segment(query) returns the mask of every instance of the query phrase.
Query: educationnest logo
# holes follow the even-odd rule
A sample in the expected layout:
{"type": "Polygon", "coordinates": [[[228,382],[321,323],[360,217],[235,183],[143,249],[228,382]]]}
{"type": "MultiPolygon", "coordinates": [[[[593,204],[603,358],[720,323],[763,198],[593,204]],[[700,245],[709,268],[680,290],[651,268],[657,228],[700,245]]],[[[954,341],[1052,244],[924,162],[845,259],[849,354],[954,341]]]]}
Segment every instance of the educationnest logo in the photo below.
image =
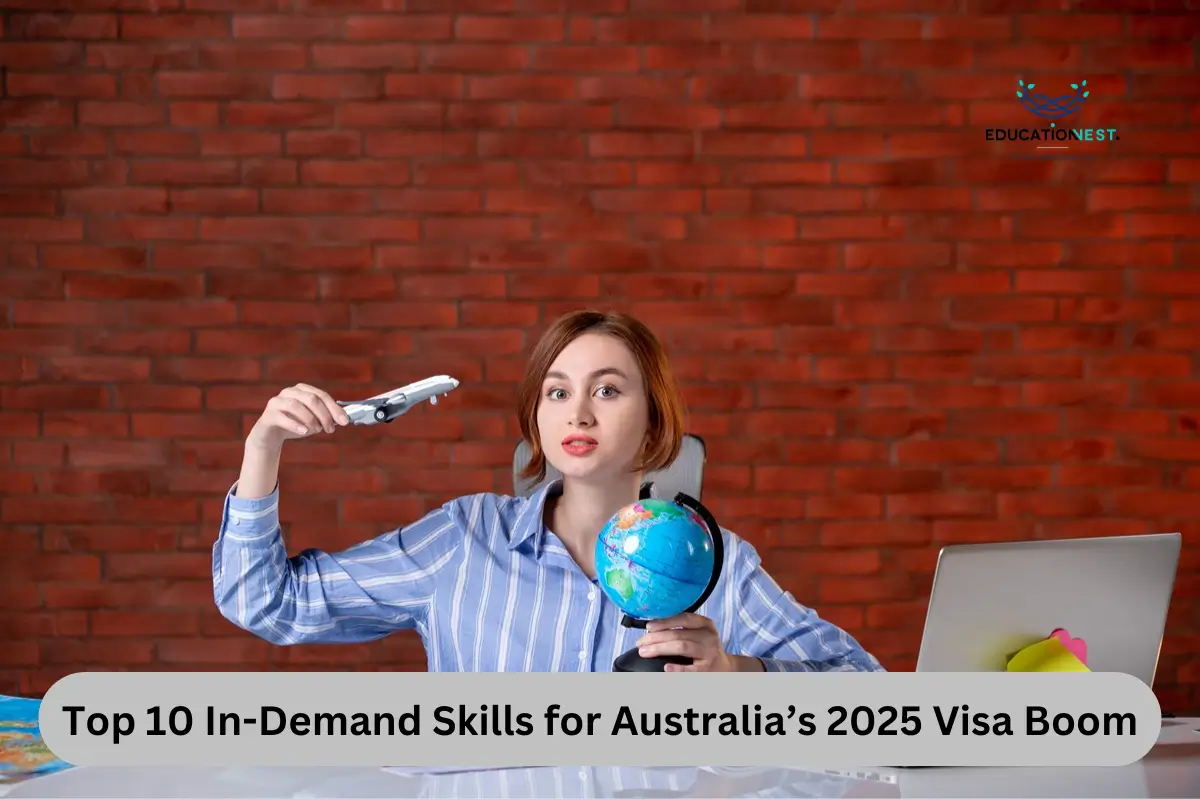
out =
{"type": "Polygon", "coordinates": [[[1007,141],[1040,142],[1038,149],[1067,149],[1072,142],[1093,142],[1120,141],[1116,128],[1072,127],[1060,124],[1061,120],[1074,114],[1083,107],[1090,93],[1086,80],[1070,84],[1071,93],[1055,96],[1051,96],[1037,90],[1037,83],[1028,83],[1018,78],[1016,94],[1020,105],[1033,116],[1048,121],[1045,125],[1034,127],[992,127],[985,130],[987,141],[1007,141]]]}

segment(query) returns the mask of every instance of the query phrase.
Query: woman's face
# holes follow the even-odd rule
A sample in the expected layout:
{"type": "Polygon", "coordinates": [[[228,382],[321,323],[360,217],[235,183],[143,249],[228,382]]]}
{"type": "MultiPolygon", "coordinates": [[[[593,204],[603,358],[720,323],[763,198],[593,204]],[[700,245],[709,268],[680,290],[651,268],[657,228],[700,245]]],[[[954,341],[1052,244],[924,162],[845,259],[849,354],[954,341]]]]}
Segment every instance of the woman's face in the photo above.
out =
{"type": "Polygon", "coordinates": [[[537,411],[537,424],[543,450],[549,463],[567,477],[600,481],[627,476],[629,468],[642,449],[648,426],[648,400],[643,376],[632,353],[619,338],[601,334],[584,334],[570,343],[552,363],[543,383],[537,411]]]}

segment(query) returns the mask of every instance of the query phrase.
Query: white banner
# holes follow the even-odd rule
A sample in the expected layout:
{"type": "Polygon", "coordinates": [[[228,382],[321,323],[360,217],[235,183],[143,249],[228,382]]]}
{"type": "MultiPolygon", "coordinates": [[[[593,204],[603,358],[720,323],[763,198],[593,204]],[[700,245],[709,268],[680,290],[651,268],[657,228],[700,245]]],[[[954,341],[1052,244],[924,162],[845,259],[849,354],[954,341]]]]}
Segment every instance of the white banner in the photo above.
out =
{"type": "Polygon", "coordinates": [[[533,673],[83,672],[63,678],[45,694],[40,719],[44,741],[57,756],[77,765],[272,766],[693,766],[697,765],[854,767],[873,766],[1118,766],[1138,761],[1157,741],[1162,715],[1155,695],[1140,680],[1118,673],[533,673]]]}

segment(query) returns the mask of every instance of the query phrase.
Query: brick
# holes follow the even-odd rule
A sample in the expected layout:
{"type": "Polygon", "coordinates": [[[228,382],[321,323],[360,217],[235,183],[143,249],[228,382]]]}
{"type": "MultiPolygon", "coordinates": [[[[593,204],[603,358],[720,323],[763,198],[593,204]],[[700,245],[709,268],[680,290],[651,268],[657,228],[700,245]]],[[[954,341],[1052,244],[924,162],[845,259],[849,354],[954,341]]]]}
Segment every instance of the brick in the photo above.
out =
{"type": "Polygon", "coordinates": [[[816,575],[865,575],[878,573],[882,565],[882,557],[878,549],[827,551],[813,551],[781,549],[774,552],[772,560],[775,567],[784,570],[788,573],[807,572],[816,575]]]}
{"type": "Polygon", "coordinates": [[[229,35],[230,29],[228,19],[217,15],[159,13],[153,15],[131,14],[123,17],[121,31],[122,37],[127,40],[152,39],[200,39],[223,38],[229,35]]]}
{"type": "Polygon", "coordinates": [[[239,304],[242,323],[250,327],[291,328],[298,326],[313,326],[321,328],[334,327],[344,327],[349,324],[350,314],[349,308],[343,304],[325,303],[315,306],[310,303],[262,301],[245,300],[239,304]]]}
{"type": "MultiPolygon", "coordinates": [[[[164,640],[156,646],[157,659],[166,664],[202,665],[223,664],[268,663],[272,650],[272,645],[258,639],[230,639],[214,638],[201,639],[197,638],[190,640],[164,640]]],[[[226,627],[232,631],[236,629],[227,623],[226,627]]]]}
{"type": "Polygon", "coordinates": [[[477,152],[480,157],[506,159],[538,156],[570,159],[579,158],[584,154],[585,144],[582,137],[574,134],[538,132],[506,133],[485,132],[479,134],[477,141],[477,152]]]}
{"type": "Polygon", "coordinates": [[[0,64],[10,68],[17,67],[24,69],[53,69],[80,65],[84,50],[82,43],[68,41],[62,42],[10,42],[0,45],[0,64]]]}
{"type": "Polygon", "coordinates": [[[285,134],[285,152],[290,155],[305,156],[340,156],[359,155],[362,151],[362,136],[356,132],[344,131],[318,132],[296,131],[285,134]]]}
{"type": "Polygon", "coordinates": [[[269,97],[270,83],[267,75],[259,73],[219,72],[186,72],[180,71],[163,73],[157,76],[158,91],[162,96],[170,98],[204,99],[235,98],[244,99],[269,97]]]}
{"type": "Polygon", "coordinates": [[[201,403],[201,393],[198,388],[182,386],[169,386],[137,385],[113,386],[113,407],[132,410],[187,410],[199,408],[201,403]]]}
{"type": "Polygon", "coordinates": [[[90,620],[92,635],[102,638],[115,637],[167,637],[195,635],[198,630],[198,618],[194,612],[101,610],[90,614],[90,620]]]}
{"type": "Polygon", "coordinates": [[[208,382],[240,382],[261,379],[262,369],[257,361],[248,359],[232,360],[217,357],[209,358],[200,357],[190,358],[178,357],[156,361],[153,367],[153,373],[156,378],[169,381],[208,382]]]}
{"type": "Polygon", "coordinates": [[[573,97],[575,88],[572,78],[557,75],[515,74],[513,75],[483,76],[468,77],[464,96],[473,100],[485,100],[562,101],[573,97]]]}
{"type": "Polygon", "coordinates": [[[1082,348],[1107,348],[1115,345],[1119,334],[1113,327],[1047,326],[1026,328],[1020,331],[1021,346],[1030,350],[1072,350],[1082,348]]]}
{"type": "Polygon", "coordinates": [[[702,43],[660,44],[648,44],[642,48],[644,67],[652,72],[671,73],[702,72],[722,72],[733,69],[747,69],[754,63],[755,55],[753,45],[747,42],[732,43],[706,42],[702,43]]]}
{"type": "Polygon", "coordinates": [[[464,217],[427,218],[422,224],[422,235],[424,239],[434,241],[454,240],[461,241],[465,236],[478,241],[485,240],[499,240],[518,241],[530,239],[532,235],[532,223],[529,219],[516,217],[498,218],[464,216],[464,217]]]}
{"type": "Polygon", "coordinates": [[[83,100],[78,105],[78,115],[80,124],[85,126],[116,127],[141,126],[145,127],[162,125],[165,121],[165,108],[158,104],[115,101],[108,102],[83,100]]]}
{"type": "Polygon", "coordinates": [[[634,72],[638,70],[640,62],[640,54],[638,49],[634,47],[611,45],[574,45],[566,46],[544,45],[536,48],[531,65],[534,69],[559,73],[573,73],[634,72]]]}
{"type": "Polygon", "coordinates": [[[241,39],[273,39],[283,41],[310,41],[328,38],[337,38],[343,30],[346,20],[337,16],[314,16],[302,17],[290,15],[238,14],[233,17],[231,32],[234,37],[241,39]]]}
{"type": "Polygon", "coordinates": [[[354,186],[385,186],[404,185],[410,182],[411,167],[404,161],[388,160],[338,161],[314,159],[308,160],[300,167],[300,184],[354,186]]]}
{"type": "MultiPolygon", "coordinates": [[[[223,213],[252,214],[260,209],[259,192],[248,189],[205,188],[207,189],[174,189],[170,194],[172,206],[177,212],[191,214],[223,213]]],[[[156,266],[161,259],[156,251],[156,266]]]]}
{"type": "Polygon", "coordinates": [[[14,13],[7,23],[8,30],[21,39],[77,40],[94,39],[116,39],[118,31],[118,20],[116,15],[95,13],[67,14],[63,13],[38,13],[32,14],[14,13]]]}
{"type": "Polygon", "coordinates": [[[605,74],[593,76],[583,75],[579,76],[576,83],[576,95],[579,99],[589,101],[643,101],[680,100],[689,96],[686,82],[683,78],[674,76],[616,75],[605,74]]]}
{"type": "Polygon", "coordinates": [[[1015,292],[1044,295],[1049,294],[1116,294],[1123,284],[1122,276],[1112,272],[1082,271],[1031,270],[1015,272],[1013,279],[1015,292]]]}
{"type": "Polygon", "coordinates": [[[130,427],[128,415],[121,413],[95,412],[82,411],[78,412],[52,411],[43,414],[42,425],[42,434],[51,438],[98,438],[125,437],[129,435],[130,427]]]}
{"type": "MultiPolygon", "coordinates": [[[[847,212],[863,210],[866,202],[863,193],[856,189],[822,188],[812,188],[801,191],[785,189],[762,188],[745,193],[746,200],[745,207],[727,209],[731,211],[748,211],[752,209],[773,212],[782,212],[800,214],[826,212],[847,212]]],[[[710,190],[709,197],[716,193],[710,190]]]]}
{"type": "Polygon", "coordinates": [[[6,82],[7,94],[12,97],[40,96],[106,99],[115,97],[117,92],[116,79],[110,75],[67,76],[49,73],[11,73],[6,82]]]}
{"type": "Polygon", "coordinates": [[[238,437],[240,433],[239,420],[234,417],[223,417],[219,415],[170,413],[140,413],[132,416],[132,434],[139,438],[223,438],[238,437]]]}
{"type": "Polygon", "coordinates": [[[377,98],[383,95],[383,83],[381,77],[348,71],[340,73],[311,74],[291,73],[279,73],[273,77],[271,87],[271,96],[276,99],[285,100],[335,100],[377,98]]]}
{"type": "Polygon", "coordinates": [[[117,219],[108,219],[102,218],[95,220],[91,228],[94,239],[98,242],[106,243],[145,242],[157,240],[172,241],[194,239],[197,226],[196,220],[185,217],[174,218],[128,217],[117,219]]]}
{"type": "Polygon", "coordinates": [[[174,186],[215,185],[236,185],[242,177],[236,161],[224,159],[211,159],[200,162],[181,160],[165,160],[143,159],[131,165],[129,173],[129,183],[134,184],[148,184],[174,186]]]}
{"type": "MultiPolygon", "coordinates": [[[[352,299],[387,300],[396,296],[396,278],[389,275],[349,276],[335,275],[320,278],[315,292],[324,298],[346,300],[352,299]]],[[[295,297],[296,300],[304,297],[295,297]]]]}
{"type": "Polygon", "coordinates": [[[702,134],[700,148],[704,155],[714,157],[772,157],[799,158],[806,155],[808,147],[807,137],[800,135],[782,134],[712,132],[702,134]]]}
{"type": "Polygon", "coordinates": [[[65,280],[67,297],[82,299],[182,299],[193,296],[200,296],[202,292],[202,282],[199,277],[190,275],[171,276],[82,274],[68,274],[65,280]]]}
{"type": "MultiPolygon", "coordinates": [[[[37,128],[58,128],[71,124],[73,114],[69,105],[64,102],[41,99],[0,101],[0,107],[5,113],[7,126],[15,132],[23,127],[37,136],[37,128]]],[[[21,154],[25,149],[11,133],[6,135],[5,154],[12,155],[21,154]]],[[[40,136],[34,139],[33,152],[41,152],[40,136]]]]}
{"type": "Polygon", "coordinates": [[[420,41],[427,40],[443,40],[452,38],[454,33],[454,18],[447,14],[407,14],[401,15],[350,15],[344,19],[342,29],[347,39],[375,39],[420,41]]]}
{"type": "MultiPolygon", "coordinates": [[[[134,496],[146,496],[159,485],[152,470],[122,469],[76,469],[72,470],[48,470],[38,475],[38,488],[46,493],[65,494],[108,494],[134,496]]],[[[142,539],[139,532],[93,525],[87,527],[43,528],[42,545],[44,550],[65,551],[77,550],[100,551],[114,549],[169,548],[174,546],[176,537],[171,531],[159,536],[147,535],[142,539]]]]}
{"type": "Polygon", "coordinates": [[[529,17],[517,19],[492,16],[462,15],[455,21],[454,35],[461,40],[536,42],[552,42],[562,40],[564,31],[563,21],[556,17],[529,17]]]}
{"type": "Polygon", "coordinates": [[[847,602],[853,603],[897,601],[906,598],[911,592],[907,579],[901,575],[857,577],[850,576],[822,579],[817,597],[820,602],[825,603],[847,602]]]}
{"type": "Polygon", "coordinates": [[[681,133],[643,132],[609,132],[590,134],[587,140],[587,151],[589,156],[595,158],[676,158],[691,157],[695,151],[693,137],[681,133]]]}
{"type": "Polygon", "coordinates": [[[329,126],[333,124],[335,117],[334,107],[323,103],[298,101],[286,102],[259,102],[234,100],[227,104],[224,111],[227,124],[234,127],[274,127],[303,128],[329,126]]]}
{"type": "Polygon", "coordinates": [[[88,178],[88,170],[84,163],[51,160],[29,161],[20,161],[15,158],[4,158],[0,163],[0,173],[2,185],[9,186],[83,186],[88,178]]]}
{"type": "Polygon", "coordinates": [[[72,523],[103,521],[110,518],[109,503],[101,499],[24,497],[24,498],[6,498],[0,501],[0,516],[6,524],[19,524],[35,522],[72,523]]]}
{"type": "Polygon", "coordinates": [[[109,407],[109,395],[103,386],[68,386],[40,385],[38,386],[8,386],[0,387],[0,403],[6,410],[89,409],[105,409],[109,407]]]}
{"type": "Polygon", "coordinates": [[[388,132],[377,132],[371,131],[366,134],[364,149],[369,156],[386,159],[419,156],[466,157],[475,155],[475,137],[465,134],[444,135],[429,133],[388,132]]]}
{"type": "Polygon", "coordinates": [[[160,188],[77,188],[77,190],[68,190],[61,194],[67,211],[76,214],[94,212],[127,212],[127,214],[164,214],[168,207],[167,201],[168,193],[160,188]]]}
{"type": "Polygon", "coordinates": [[[199,144],[196,136],[190,132],[180,132],[176,133],[148,131],[132,131],[128,132],[118,132],[112,137],[115,151],[124,155],[193,155],[199,152],[199,144]]]}
{"type": "Polygon", "coordinates": [[[202,133],[199,138],[200,155],[211,156],[270,156],[282,153],[282,136],[277,133],[240,131],[234,132],[213,131],[202,133]]]}
{"type": "MultiPolygon", "coordinates": [[[[309,49],[312,66],[322,69],[370,70],[389,69],[405,71],[414,69],[418,64],[418,49],[411,45],[391,43],[375,43],[331,44],[313,43],[309,49]]],[[[295,67],[302,68],[306,65],[302,62],[295,67]]]]}
{"type": "Polygon", "coordinates": [[[143,668],[154,661],[154,644],[148,641],[98,640],[80,640],[56,639],[42,641],[39,645],[43,664],[51,665],[57,664],[75,666],[111,666],[123,668],[142,666],[143,668]]]}

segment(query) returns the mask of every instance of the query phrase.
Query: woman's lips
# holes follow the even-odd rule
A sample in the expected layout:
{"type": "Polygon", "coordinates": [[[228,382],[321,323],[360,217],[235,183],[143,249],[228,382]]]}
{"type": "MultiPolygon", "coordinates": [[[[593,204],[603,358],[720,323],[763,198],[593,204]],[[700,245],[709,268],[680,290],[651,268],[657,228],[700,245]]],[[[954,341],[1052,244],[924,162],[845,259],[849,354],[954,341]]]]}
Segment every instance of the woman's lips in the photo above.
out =
{"type": "Polygon", "coordinates": [[[579,437],[569,437],[562,442],[562,446],[564,451],[571,455],[578,456],[584,456],[594,451],[599,444],[595,440],[587,437],[579,437]]]}

